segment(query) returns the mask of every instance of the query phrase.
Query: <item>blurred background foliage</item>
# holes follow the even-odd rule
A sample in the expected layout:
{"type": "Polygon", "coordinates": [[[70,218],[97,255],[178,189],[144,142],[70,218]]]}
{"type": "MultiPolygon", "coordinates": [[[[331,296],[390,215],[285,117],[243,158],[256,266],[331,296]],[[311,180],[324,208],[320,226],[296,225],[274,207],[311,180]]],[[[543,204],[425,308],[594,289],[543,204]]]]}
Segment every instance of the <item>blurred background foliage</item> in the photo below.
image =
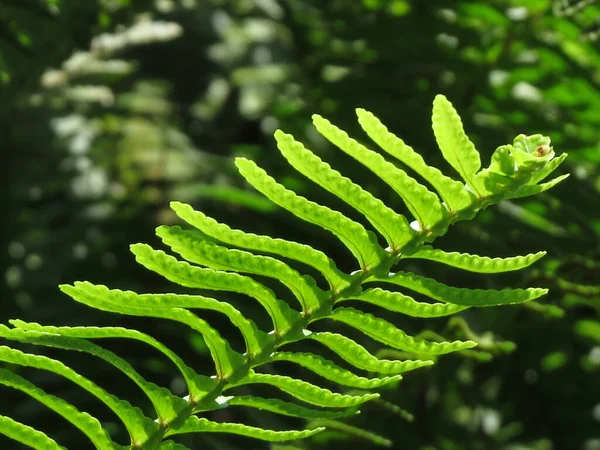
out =
{"type": "MultiPolygon", "coordinates": [[[[392,318],[403,330],[432,338],[468,337],[481,343],[477,350],[441,358],[435,366],[410,374],[345,424],[329,423],[332,429],[306,442],[270,446],[273,450],[345,448],[364,438],[364,449],[393,444],[393,448],[431,450],[600,450],[600,42],[600,2],[556,0],[427,1],[375,0],[0,0],[0,134],[4,152],[0,176],[3,188],[1,316],[53,324],[131,324],[158,337],[208,374],[212,364],[201,339],[179,328],[89,311],[58,293],[57,284],[82,279],[141,292],[167,292],[174,287],[136,266],[127,245],[136,241],[158,245],[153,227],[177,221],[168,208],[168,200],[181,200],[234,227],[308,243],[329,253],[343,269],[354,270],[341,248],[322,231],[305,227],[247,188],[231,163],[235,155],[249,155],[285,184],[324,203],[344,208],[289,169],[274,147],[273,131],[281,127],[399,211],[403,206],[372,177],[325,142],[311,127],[310,114],[319,113],[362,140],[353,108],[366,107],[434,165],[443,166],[429,123],[434,94],[444,93],[461,113],[467,131],[484,157],[520,133],[549,135],[558,153],[569,152],[564,168],[572,177],[547,194],[484,211],[476,220],[458,224],[437,243],[443,249],[503,257],[546,249],[549,255],[524,274],[480,277],[408,260],[409,269],[456,286],[496,288],[533,285],[551,287],[551,293],[539,303],[466,312],[459,319],[420,321],[392,318]]],[[[18,393],[1,389],[0,411],[48,432],[68,448],[83,448],[69,427],[18,393]]],[[[155,381],[181,391],[181,380],[173,379],[166,364],[141,348],[121,345],[116,349],[155,381]]],[[[60,356],[74,367],[133,402],[139,400],[110,368],[78,356],[60,356]]],[[[113,418],[61,380],[34,373],[37,381],[103,419],[117,437],[113,418]]],[[[270,448],[267,444],[225,436],[209,436],[201,440],[180,440],[193,449],[270,448]]],[[[213,413],[212,420],[236,420],[277,429],[291,426],[285,420],[265,414],[245,416],[233,409],[213,413]]],[[[252,316],[253,312],[240,298],[224,298],[252,316]]],[[[415,356],[381,351],[385,358],[415,356]]],[[[17,448],[0,438],[0,449],[17,448]]]]}

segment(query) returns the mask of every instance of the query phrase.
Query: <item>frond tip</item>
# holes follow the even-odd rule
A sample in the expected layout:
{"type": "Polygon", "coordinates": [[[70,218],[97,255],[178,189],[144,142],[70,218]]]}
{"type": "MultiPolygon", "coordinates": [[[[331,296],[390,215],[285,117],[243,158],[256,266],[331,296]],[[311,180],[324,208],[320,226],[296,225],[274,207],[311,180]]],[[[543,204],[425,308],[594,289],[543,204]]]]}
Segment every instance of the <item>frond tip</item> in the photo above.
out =
{"type": "MultiPolygon", "coordinates": [[[[314,126],[326,139],[375,174],[397,194],[412,217],[403,216],[283,131],[274,133],[281,154],[299,173],[336,197],[365,218],[369,227],[327,206],[316,203],[283,186],[252,161],[239,157],[234,162],[247,182],[273,202],[310,225],[315,225],[334,235],[358,263],[356,272],[342,273],[333,257],[302,243],[235,230],[180,202],[171,203],[172,210],[195,230],[161,226],[156,233],[182,260],[142,243],[130,246],[138,263],[179,286],[194,290],[188,294],[140,294],[79,281],[59,288],[76,301],[96,309],[112,313],[173,322],[202,338],[214,363],[214,376],[198,374],[173,350],[146,333],[122,327],[56,327],[11,320],[12,328],[0,324],[0,339],[78,351],[121,370],[151,402],[150,414],[115,396],[60,361],[0,345],[0,361],[51,372],[81,387],[115,414],[131,438],[130,448],[184,450],[184,446],[166,438],[183,433],[228,433],[272,442],[307,438],[329,427],[388,446],[387,439],[333,420],[356,414],[359,406],[380,396],[371,390],[400,381],[404,373],[428,366],[440,355],[469,349],[476,346],[477,336],[466,334],[470,341],[447,341],[432,331],[411,337],[389,320],[340,304],[347,301],[367,303],[392,313],[421,318],[443,318],[473,307],[524,303],[546,294],[546,288],[483,290],[447,286],[427,277],[404,271],[389,272],[409,259],[424,259],[480,274],[523,270],[544,256],[545,252],[507,258],[495,258],[438,250],[429,245],[456,221],[471,219],[482,209],[501,201],[534,195],[552,188],[568,175],[541,182],[563,162],[565,154],[556,158],[549,139],[540,135],[520,135],[510,144],[497,147],[488,168],[481,169],[481,157],[466,134],[458,113],[445,97],[438,95],[433,102],[433,130],[443,156],[462,178],[457,181],[426,163],[422,156],[389,131],[373,114],[359,108],[356,115],[363,130],[384,152],[377,152],[320,116],[313,116],[314,126]],[[143,378],[129,362],[91,341],[103,339],[131,339],[146,345],[166,359],[185,382],[187,393],[183,398],[143,378]],[[302,430],[268,430],[239,423],[220,423],[199,416],[228,407],[249,408],[312,421],[302,430]],[[315,322],[328,323],[325,318],[356,330],[394,356],[415,355],[415,359],[378,359],[361,344],[342,334],[310,329],[315,322]],[[259,367],[270,363],[271,372],[294,363],[332,383],[361,391],[337,392],[281,373],[259,373],[259,367]],[[265,317],[256,323],[231,304],[206,296],[205,291],[247,297],[265,317]],[[209,324],[207,310],[223,315],[242,336],[245,352],[237,352],[218,328],[222,323],[209,324]],[[321,354],[291,351],[286,345],[310,339],[348,363],[353,370],[343,368],[321,354]],[[241,386],[251,389],[257,383],[274,387],[292,399],[264,398],[232,391],[241,386]],[[392,289],[401,288],[430,299],[423,301],[392,289]],[[266,285],[264,279],[283,285],[277,292],[266,285]],[[278,298],[282,291],[296,302],[278,298]]],[[[21,375],[4,368],[0,370],[0,385],[23,392],[46,406],[78,428],[95,447],[110,450],[125,448],[112,442],[100,421],[61,399],[43,391],[21,375]]],[[[0,433],[33,448],[62,449],[49,435],[0,415],[0,433]]]]}

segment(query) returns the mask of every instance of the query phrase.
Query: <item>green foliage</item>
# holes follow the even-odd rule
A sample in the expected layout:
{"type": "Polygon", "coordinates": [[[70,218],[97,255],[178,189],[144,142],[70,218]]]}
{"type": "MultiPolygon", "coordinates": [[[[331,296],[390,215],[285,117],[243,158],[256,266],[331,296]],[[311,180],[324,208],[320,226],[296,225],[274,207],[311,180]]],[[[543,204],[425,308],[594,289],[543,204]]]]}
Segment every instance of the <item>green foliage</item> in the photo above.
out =
{"type": "MultiPolygon", "coordinates": [[[[413,169],[435,188],[438,195],[379,154],[353,139],[320,116],[314,116],[315,126],[328,140],[376,174],[400,196],[415,219],[412,223],[282,131],[274,133],[281,153],[295,169],[364,216],[374,231],[340,212],[310,200],[283,186],[255,163],[242,157],[236,159],[236,165],[247,182],[275,203],[308,223],[321,227],[338,239],[357,260],[358,270],[344,275],[323,252],[295,242],[244,233],[222,225],[184,204],[173,202],[173,211],[197,230],[185,231],[178,227],[159,227],[157,234],[184,262],[142,243],[130,247],[139,264],[180,286],[207,291],[242,294],[257,301],[270,318],[257,324],[230,303],[195,294],[139,294],[84,282],[61,286],[61,290],[78,302],[97,309],[123,315],[147,317],[180,323],[202,336],[215,367],[213,376],[197,373],[162,343],[134,329],[109,327],[47,327],[12,319],[12,328],[1,326],[0,335],[3,339],[88,353],[105,361],[131,379],[150,401],[152,414],[112,394],[57,359],[0,346],[0,360],[13,365],[49,371],[75,383],[108,407],[119,419],[129,436],[128,449],[178,448],[164,438],[180,434],[214,432],[231,433],[272,442],[307,438],[329,427],[365,437],[385,446],[388,440],[332,419],[357,413],[357,407],[380,396],[375,392],[365,392],[400,380],[401,373],[431,364],[433,358],[447,353],[465,351],[477,345],[474,340],[450,341],[411,336],[381,316],[338,305],[341,301],[358,300],[411,316],[429,318],[454,314],[468,308],[526,302],[547,293],[545,288],[494,290],[455,288],[410,272],[390,272],[409,258],[428,258],[457,268],[487,273],[517,270],[536,262],[543,254],[501,259],[438,252],[425,245],[445,233],[453,222],[471,218],[480,210],[505,199],[536,194],[554,156],[549,140],[538,135],[517,137],[512,145],[501,146],[495,153],[489,168],[481,170],[481,157],[465,133],[459,116],[445,96],[435,97],[432,125],[443,156],[465,181],[463,186],[425,164],[416,153],[386,131],[373,115],[359,109],[359,119],[375,142],[383,142],[385,150],[413,169]],[[90,341],[108,337],[138,340],[154,347],[174,363],[186,383],[188,395],[184,399],[145,379],[128,361],[90,341]],[[258,428],[239,423],[217,422],[198,416],[234,405],[261,409],[288,416],[315,419],[306,430],[280,431],[258,428]],[[413,360],[380,360],[347,335],[310,329],[313,324],[326,320],[339,322],[392,349],[419,356],[413,360]],[[298,364],[335,384],[359,388],[363,391],[336,392],[294,377],[256,371],[277,360],[298,364]],[[372,372],[372,379],[359,375],[320,355],[282,350],[290,344],[312,340],[320,343],[355,367],[372,372]],[[196,310],[211,310],[223,314],[243,336],[245,353],[239,352],[212,324],[196,315],[196,310]],[[241,386],[269,385],[310,406],[304,406],[279,399],[237,395],[241,386]],[[368,285],[372,283],[400,286],[439,303],[418,301],[405,294],[368,285]],[[279,290],[262,279],[274,279],[289,289],[289,298],[280,299],[279,290]],[[327,286],[303,270],[304,264],[320,271],[327,286]],[[381,245],[375,230],[386,240],[387,248],[381,245]]],[[[0,374],[1,383],[30,395],[79,427],[98,449],[121,448],[99,427],[99,422],[66,402],[44,393],[18,374],[4,370],[0,374]]],[[[0,431],[12,438],[21,430],[24,442],[33,446],[48,437],[4,417],[7,426],[0,431]]]]}
{"type": "MultiPolygon", "coordinates": [[[[277,158],[272,133],[278,126],[399,213],[406,213],[390,190],[315,133],[310,121],[311,112],[318,112],[365,144],[352,109],[358,105],[371,111],[419,152],[417,156],[449,173],[427,126],[431,99],[440,91],[453,101],[485,167],[492,153],[489,143],[509,143],[521,132],[543,133],[570,156],[558,173],[570,172],[574,179],[547,193],[520,201],[506,201],[468,221],[458,223],[435,247],[462,252],[506,256],[547,250],[549,255],[532,269],[484,278],[423,259],[404,260],[402,269],[454,286],[493,288],[539,286],[551,288],[548,297],[509,308],[473,308],[461,314],[462,326],[452,320],[404,318],[364,302],[344,303],[383,317],[404,330],[432,340],[471,339],[480,345],[439,360],[440,367],[415,372],[385,388],[385,397],[415,413],[415,424],[383,420],[379,401],[370,402],[349,422],[391,438],[405,447],[471,450],[530,448],[590,448],[597,446],[597,421],[591,413],[598,399],[598,345],[577,333],[579,319],[598,321],[598,299],[589,288],[597,287],[598,272],[587,266],[598,261],[599,204],[598,43],[585,41],[597,28],[598,2],[569,1],[419,2],[411,0],[342,1],[302,0],[187,0],[66,2],[39,0],[9,0],[2,2],[2,57],[10,64],[11,80],[4,90],[3,181],[4,240],[0,257],[6,269],[1,316],[43,323],[121,325],[146,331],[173,348],[197,370],[213,366],[203,339],[192,331],[175,334],[176,323],[104,313],[69,302],[54,286],[64,281],[86,279],[140,292],[172,292],[169,282],[137,267],[127,251],[129,242],[154,242],[153,225],[177,221],[166,200],[180,200],[234,228],[301,241],[322,250],[345,271],[352,269],[346,254],[327,234],[309,227],[295,229],[292,217],[242,182],[231,156],[252,158],[289,189],[328,206],[327,195],[277,158]],[[27,30],[31,47],[17,57],[5,36],[27,30]],[[61,4],[53,20],[35,19],[33,3],[61,4]],[[546,355],[569,354],[568,363],[555,371],[544,372],[546,355]],[[176,24],[184,31],[180,37],[164,42],[162,32],[176,24]],[[519,343],[519,352],[494,351],[508,340],[519,343]],[[141,39],[114,50],[131,33],[141,39]],[[587,261],[573,266],[574,254],[587,261]]],[[[53,437],[67,448],[79,448],[78,433],[55,414],[16,391],[2,389],[0,412],[40,429],[54,430],[53,437]]],[[[112,340],[104,343],[156,382],[183,396],[182,384],[159,354],[138,352],[140,342],[112,340]]],[[[102,406],[78,395],[78,387],[43,374],[40,387],[71,400],[103,421],[116,440],[126,441],[102,406]]],[[[273,429],[297,428],[299,421],[242,407],[206,413],[209,419],[235,421],[273,429]]],[[[74,362],[116,393],[121,375],[102,361],[75,355],[74,362]]],[[[208,434],[199,438],[190,433],[177,439],[191,447],[237,449],[245,440],[208,434]]],[[[379,358],[413,358],[399,350],[381,349],[366,336],[351,335],[379,358]]],[[[297,447],[316,449],[327,446],[329,436],[344,437],[340,430],[317,435],[297,447]]],[[[237,302],[233,304],[268,331],[259,314],[260,304],[237,302]]],[[[313,375],[282,361],[272,368],[300,378],[313,375]]],[[[228,329],[227,318],[206,310],[206,321],[228,329]]],[[[132,404],[143,405],[145,398],[135,388],[125,393],[132,404]]],[[[222,331],[235,348],[244,342],[230,330],[222,331]]],[[[0,448],[19,448],[0,435],[0,448]]],[[[233,300],[223,291],[219,300],[233,300]]]]}

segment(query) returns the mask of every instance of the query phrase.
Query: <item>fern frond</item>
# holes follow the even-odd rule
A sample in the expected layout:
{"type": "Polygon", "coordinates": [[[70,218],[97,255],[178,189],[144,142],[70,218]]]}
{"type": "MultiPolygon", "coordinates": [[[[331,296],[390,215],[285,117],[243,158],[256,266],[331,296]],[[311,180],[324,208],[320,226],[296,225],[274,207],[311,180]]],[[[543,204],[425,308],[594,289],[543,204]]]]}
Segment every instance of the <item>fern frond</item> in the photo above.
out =
{"type": "Polygon", "coordinates": [[[32,331],[27,331],[20,329],[10,329],[0,324],[0,337],[22,342],[88,353],[102,359],[122,372],[134,382],[141,389],[151,402],[161,422],[168,422],[174,420],[187,407],[187,403],[182,399],[171,394],[169,390],[158,386],[146,380],[124,359],[109,351],[86,340],[70,338],[32,331]]]}
{"type": "Polygon", "coordinates": [[[412,233],[405,217],[395,212],[381,201],[345,177],[325,163],[316,155],[307,149],[300,143],[294,140],[291,135],[278,131],[275,135],[279,149],[283,155],[293,167],[305,176],[332,193],[364,215],[374,228],[384,236],[389,246],[394,249],[400,248],[410,240],[412,233]]]}
{"type": "Polygon", "coordinates": [[[378,318],[370,314],[359,311],[352,308],[336,308],[328,318],[334,320],[342,322],[358,330],[377,341],[385,344],[391,347],[413,353],[428,355],[439,355],[474,347],[477,343],[470,341],[463,342],[459,341],[438,343],[414,338],[383,319],[378,318]]]}
{"type": "Polygon", "coordinates": [[[102,402],[119,417],[131,437],[132,441],[138,445],[149,440],[158,429],[158,424],[143,415],[140,409],[110,394],[89,379],[79,374],[59,361],[40,355],[29,354],[4,346],[0,346],[0,361],[13,364],[49,371],[68,379],[90,393],[102,402]]]}
{"type": "Polygon", "coordinates": [[[338,301],[357,300],[376,305],[394,312],[402,313],[409,316],[426,318],[441,317],[458,313],[468,307],[446,303],[434,303],[418,302],[410,297],[398,292],[392,292],[377,288],[373,288],[364,291],[357,295],[350,295],[338,301]]]}
{"type": "Polygon", "coordinates": [[[311,333],[310,338],[323,344],[349,363],[360,369],[387,375],[395,375],[433,364],[433,361],[427,360],[409,360],[405,361],[385,360],[381,360],[370,353],[362,346],[354,341],[342,335],[328,332],[311,333]]]}
{"type": "Polygon", "coordinates": [[[332,290],[339,291],[351,284],[351,277],[338,269],[333,260],[323,253],[307,245],[276,238],[248,233],[239,230],[235,230],[208,217],[201,212],[195,210],[189,205],[178,202],[171,202],[170,206],[180,218],[212,238],[232,246],[280,256],[300,262],[314,268],[326,278],[332,290]]]}
{"type": "MultiPolygon", "coordinates": [[[[177,226],[157,228],[157,236],[186,262],[142,243],[130,247],[140,265],[186,288],[241,294],[256,300],[270,317],[273,329],[262,330],[232,305],[198,294],[139,294],[84,282],[60,286],[61,290],[80,303],[112,313],[180,322],[203,337],[215,365],[215,376],[198,375],[177,353],[146,333],[120,327],[51,327],[12,319],[13,329],[0,324],[0,339],[88,353],[119,369],[137,385],[154,406],[154,417],[145,417],[140,409],[116,397],[59,361],[0,345],[0,361],[48,371],[68,379],[97,398],[116,414],[130,435],[130,449],[182,450],[186,447],[166,439],[175,434],[202,432],[224,432],[270,441],[301,439],[321,431],[323,427],[295,431],[266,430],[237,423],[216,423],[198,415],[235,405],[313,421],[308,428],[321,424],[336,428],[336,419],[357,413],[357,407],[380,396],[370,390],[401,380],[401,374],[433,364],[439,355],[471,349],[480,338],[463,330],[469,340],[451,342],[430,331],[411,336],[388,321],[357,309],[338,306],[347,300],[368,303],[407,316],[427,318],[450,316],[471,307],[523,303],[546,294],[546,288],[487,290],[452,287],[413,273],[389,271],[409,258],[426,259],[473,272],[494,273],[523,269],[544,256],[544,252],[504,259],[445,252],[426,246],[456,221],[472,218],[478,211],[500,201],[540,193],[562,181],[566,175],[538,184],[564,161],[564,156],[555,159],[547,137],[518,135],[513,144],[498,147],[488,168],[481,169],[480,156],[464,132],[458,113],[442,95],[434,101],[433,128],[443,156],[459,172],[465,183],[446,177],[365,110],[356,110],[363,129],[385,152],[414,171],[438,192],[433,192],[378,153],[361,144],[320,116],[313,116],[316,129],[331,142],[374,173],[401,197],[416,220],[412,223],[282,131],[275,133],[281,153],[299,172],[365,216],[373,230],[338,212],[301,196],[277,182],[255,163],[242,157],[235,160],[240,173],[255,189],[292,214],[335,235],[359,263],[356,271],[344,274],[327,254],[301,243],[243,232],[226,226],[180,202],[171,203],[174,212],[197,230],[186,231],[177,226]],[[128,361],[90,341],[108,339],[131,339],[145,343],[169,359],[186,382],[188,393],[183,399],[143,378],[128,361]],[[311,326],[326,319],[339,322],[386,346],[384,351],[398,359],[417,354],[422,360],[379,359],[357,342],[341,334],[311,331],[311,326]],[[296,364],[335,384],[363,390],[340,393],[286,375],[256,372],[261,365],[280,361],[296,364]],[[201,317],[205,310],[221,313],[241,332],[247,352],[237,353],[219,331],[201,317]],[[355,368],[372,373],[369,377],[358,375],[317,354],[291,351],[284,346],[309,339],[319,343],[355,368]],[[270,385],[306,405],[278,399],[224,394],[236,387],[256,384],[270,385]],[[271,278],[284,285],[299,305],[292,307],[255,277],[271,278]],[[401,287],[431,298],[436,302],[418,301],[403,293],[368,286],[372,282],[401,287]],[[328,290],[321,289],[313,275],[303,274],[304,265],[316,270],[328,283],[328,290]],[[387,248],[380,247],[376,231],[387,240],[387,248]]],[[[97,420],[6,369],[0,369],[0,384],[24,392],[72,422],[99,449],[118,449],[97,420]]],[[[0,415],[0,432],[35,448],[61,448],[52,438],[0,415]]]]}
{"type": "Polygon", "coordinates": [[[481,160],[479,154],[474,145],[467,136],[464,131],[462,121],[451,103],[442,95],[437,95],[434,100],[432,117],[433,129],[437,143],[445,159],[460,175],[467,185],[476,192],[479,186],[475,179],[475,175],[481,167],[481,160]]]}
{"type": "Polygon", "coordinates": [[[315,224],[331,232],[348,248],[357,260],[362,270],[367,270],[378,266],[383,260],[385,256],[374,234],[368,231],[360,224],[329,208],[313,202],[287,189],[279,184],[262,169],[253,162],[244,158],[236,158],[235,162],[242,176],[254,187],[274,202],[305,221],[315,224]]]}
{"type": "Polygon", "coordinates": [[[442,263],[456,268],[473,272],[484,273],[499,273],[520,270],[529,266],[541,258],[547,253],[544,251],[529,255],[505,258],[496,258],[484,257],[464,253],[452,252],[448,253],[438,249],[434,249],[429,246],[424,246],[418,252],[402,257],[406,259],[410,258],[425,259],[442,263]]]}
{"type": "Polygon", "coordinates": [[[388,447],[392,447],[392,441],[382,436],[342,422],[333,420],[318,420],[310,422],[308,427],[324,427],[327,429],[336,430],[353,437],[356,438],[372,442],[377,445],[388,447]]]}
{"type": "Polygon", "coordinates": [[[371,379],[359,376],[347,370],[340,367],[326,359],[318,355],[306,353],[277,352],[272,356],[272,361],[287,361],[295,363],[309,369],[315,373],[338,384],[361,389],[373,389],[397,381],[403,378],[399,375],[371,379]]]}
{"type": "Polygon", "coordinates": [[[298,399],[307,403],[323,407],[336,408],[344,408],[356,406],[378,397],[380,394],[372,393],[368,393],[361,395],[350,395],[335,393],[327,389],[319,387],[308,382],[292,378],[287,376],[268,374],[256,373],[250,370],[247,376],[230,387],[251,384],[266,384],[276,387],[298,399]]]}
{"type": "Polygon", "coordinates": [[[180,261],[162,251],[153,249],[149,246],[144,244],[137,244],[130,247],[140,264],[172,281],[187,287],[223,291],[235,292],[248,295],[256,299],[265,309],[273,321],[274,329],[277,334],[282,334],[291,329],[294,322],[298,320],[298,313],[290,308],[286,303],[277,299],[271,290],[251,278],[239,274],[192,266],[186,262],[180,261]]]}
{"type": "Polygon", "coordinates": [[[494,306],[521,303],[535,299],[545,295],[548,291],[547,289],[539,288],[492,290],[471,289],[452,287],[428,278],[411,273],[405,272],[399,272],[383,279],[372,278],[367,281],[383,281],[407,288],[436,300],[466,306],[494,306]]]}
{"type": "Polygon", "coordinates": [[[195,416],[190,416],[182,426],[176,429],[172,429],[166,432],[166,436],[196,432],[213,432],[234,434],[272,442],[302,439],[312,436],[324,430],[326,428],[320,427],[311,430],[295,431],[280,431],[268,430],[236,423],[222,423],[214,422],[204,418],[199,418],[195,416]]]}
{"type": "MultiPolygon", "coordinates": [[[[20,391],[39,401],[47,407],[57,412],[85,434],[96,447],[100,449],[110,449],[116,445],[111,439],[98,420],[86,413],[80,411],[75,407],[64,400],[48,393],[39,388],[24,378],[5,369],[0,368],[0,384],[7,386],[20,391]]],[[[29,435],[25,430],[21,430],[19,434],[26,436],[29,435]]],[[[35,447],[38,448],[51,448],[50,444],[46,443],[47,447],[35,447]]],[[[0,415],[0,426],[4,426],[2,422],[0,415]]],[[[31,445],[30,443],[21,441],[26,444],[31,445]]],[[[37,435],[33,432],[33,436],[37,435]]],[[[59,446],[55,448],[63,448],[59,446]]]]}
{"type": "Polygon", "coordinates": [[[516,191],[506,196],[506,199],[513,199],[526,197],[538,194],[546,191],[552,188],[564,180],[569,177],[569,174],[564,174],[549,181],[541,184],[531,185],[527,185],[522,187],[516,191]]]}
{"type": "MultiPolygon", "coordinates": [[[[402,198],[419,225],[419,230],[430,232],[436,235],[443,234],[445,229],[436,229],[442,224],[447,226],[447,211],[440,202],[438,197],[424,186],[417,182],[403,171],[387,161],[379,154],[366,148],[350,137],[344,132],[319,115],[313,115],[313,123],[319,132],[339,148],[363,164],[384,181],[402,198]]],[[[403,239],[399,242],[388,242],[393,252],[409,241],[410,234],[405,218],[402,224],[405,229],[401,229],[403,239]]]]}
{"type": "Polygon", "coordinates": [[[535,185],[542,181],[558,168],[567,157],[568,153],[564,153],[549,162],[546,167],[542,168],[533,174],[527,184],[530,185],[535,185]]]}
{"type": "Polygon", "coordinates": [[[14,440],[37,450],[66,450],[66,448],[58,444],[52,439],[45,434],[29,426],[23,424],[5,416],[0,415],[0,427],[1,433],[14,440]]]}
{"type": "Polygon", "coordinates": [[[254,408],[288,416],[309,419],[330,419],[347,417],[358,413],[359,411],[355,408],[348,408],[344,410],[336,411],[311,409],[292,403],[273,398],[269,399],[251,396],[237,396],[235,397],[227,398],[223,405],[226,406],[242,406],[254,408]]]}
{"type": "Polygon", "coordinates": [[[175,321],[185,324],[202,335],[205,340],[215,364],[218,378],[229,378],[242,363],[244,357],[232,350],[228,342],[213,328],[205,321],[185,309],[177,308],[161,308],[141,307],[127,304],[127,295],[123,298],[107,295],[110,291],[106,287],[93,285],[89,283],[75,283],[75,286],[64,285],[60,286],[61,290],[77,301],[99,309],[129,315],[161,318],[175,321]]]}
{"type": "MultiPolygon", "coordinates": [[[[269,339],[267,334],[259,330],[253,322],[247,319],[237,310],[229,304],[198,295],[154,294],[137,294],[133,292],[115,289],[111,290],[102,285],[98,286],[90,283],[78,283],[77,287],[88,295],[87,299],[100,297],[103,301],[115,304],[123,304],[127,307],[133,307],[150,308],[169,313],[168,309],[178,308],[203,309],[217,311],[227,316],[230,320],[240,331],[245,340],[248,352],[256,355],[265,346],[269,339]]],[[[68,329],[62,329],[54,327],[41,327],[35,331],[48,331],[53,329],[63,336],[89,337],[93,338],[104,337],[128,337],[140,340],[154,346],[165,354],[164,346],[148,336],[134,330],[113,328],[105,329],[97,329],[97,333],[86,327],[80,330],[68,329]]],[[[20,321],[10,321],[13,325],[19,328],[34,329],[20,321]]],[[[182,362],[171,358],[178,367],[185,366],[182,362]]],[[[174,355],[171,351],[167,356],[174,355]]]]}
{"type": "Polygon", "coordinates": [[[192,369],[173,351],[147,334],[135,330],[118,327],[64,327],[44,326],[34,323],[27,323],[20,320],[11,320],[9,321],[14,327],[26,330],[30,330],[70,337],[88,339],[122,338],[138,340],[145,343],[153,347],[170,359],[178,369],[186,382],[192,400],[198,398],[202,397],[213,388],[216,381],[199,375],[192,369]]]}
{"type": "Polygon", "coordinates": [[[385,151],[412,169],[436,189],[451,214],[467,209],[475,200],[472,194],[465,188],[464,184],[442,174],[440,170],[426,164],[421,155],[416,152],[401,139],[393,134],[370,112],[360,108],[356,110],[360,125],[370,138],[375,142],[385,151]]]}
{"type": "Polygon", "coordinates": [[[179,254],[188,261],[217,270],[227,270],[235,272],[249,273],[260,275],[279,280],[292,291],[301,304],[303,312],[312,312],[318,309],[323,301],[325,293],[316,287],[316,282],[309,277],[303,277],[288,265],[272,257],[254,255],[249,252],[226,248],[196,237],[188,231],[184,231],[179,227],[163,227],[157,228],[157,235],[175,252],[179,254]]]}

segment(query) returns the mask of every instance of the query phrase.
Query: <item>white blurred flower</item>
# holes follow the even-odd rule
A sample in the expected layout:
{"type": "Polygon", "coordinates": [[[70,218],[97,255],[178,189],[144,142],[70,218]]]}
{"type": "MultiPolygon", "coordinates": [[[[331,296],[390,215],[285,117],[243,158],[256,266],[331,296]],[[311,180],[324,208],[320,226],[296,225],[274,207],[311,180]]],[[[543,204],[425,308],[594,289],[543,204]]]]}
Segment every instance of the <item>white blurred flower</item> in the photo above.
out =
{"type": "Polygon", "coordinates": [[[108,180],[106,172],[102,168],[96,167],[74,178],[71,184],[71,188],[75,196],[82,198],[98,198],[104,195],[108,188],[108,180]]]}
{"type": "Polygon", "coordinates": [[[66,95],[70,100],[81,102],[96,102],[105,107],[109,107],[113,105],[115,101],[114,95],[111,89],[105,86],[82,85],[72,87],[67,90],[66,95]]]}
{"type": "Polygon", "coordinates": [[[500,414],[496,411],[491,409],[484,410],[483,416],[481,421],[481,425],[484,432],[489,435],[494,435],[499,431],[501,424],[501,418],[500,414]]]}
{"type": "Polygon", "coordinates": [[[89,128],[82,128],[72,139],[69,146],[70,151],[74,155],[82,155],[88,152],[88,151],[91,146],[95,133],[89,128]]]}
{"type": "Polygon", "coordinates": [[[455,49],[457,48],[459,44],[459,40],[456,36],[445,33],[441,33],[436,36],[436,40],[438,44],[449,49],[455,49]]]}
{"type": "Polygon", "coordinates": [[[147,17],[138,21],[132,26],[114,34],[105,33],[100,35],[93,39],[91,47],[93,53],[106,54],[112,54],[130,45],[140,45],[155,42],[161,42],[175,39],[183,34],[183,28],[178,24],[173,22],[153,21],[147,17]]]}
{"type": "Polygon", "coordinates": [[[539,60],[539,56],[537,52],[534,50],[528,49],[530,50],[524,50],[522,51],[516,56],[515,61],[519,63],[526,64],[531,64],[535,63],[539,60]]]}
{"type": "Polygon", "coordinates": [[[516,7],[512,7],[507,9],[506,14],[508,18],[514,21],[520,21],[525,20],[528,16],[528,10],[526,7],[522,6],[518,6],[516,7]]]}
{"type": "Polygon", "coordinates": [[[78,75],[96,73],[101,73],[124,74],[130,73],[133,69],[133,65],[128,61],[114,59],[105,61],[96,59],[92,53],[88,52],[75,52],[68,60],[63,63],[63,67],[66,72],[71,75],[78,75]]]}
{"type": "Polygon", "coordinates": [[[518,100],[536,103],[542,101],[542,94],[540,90],[531,84],[526,82],[521,81],[514,85],[511,92],[513,97],[518,100]]]}
{"type": "Polygon", "coordinates": [[[175,8],[175,3],[171,0],[156,0],[155,2],[155,6],[158,11],[162,13],[168,13],[172,12],[175,8]]]}
{"type": "Polygon", "coordinates": [[[70,115],[53,119],[51,121],[51,126],[54,132],[61,137],[69,136],[74,134],[85,125],[85,119],[83,116],[75,114],[70,114],[70,115]]]}
{"type": "Polygon", "coordinates": [[[147,20],[139,21],[125,32],[128,43],[136,45],[149,43],[159,41],[168,41],[177,38],[183,33],[183,29],[179,24],[171,22],[165,22],[159,21],[155,22],[147,20]]]}
{"type": "Polygon", "coordinates": [[[68,77],[66,73],[62,71],[58,70],[48,70],[43,73],[41,80],[41,85],[45,88],[53,88],[58,87],[64,85],[68,81],[68,77]]]}

